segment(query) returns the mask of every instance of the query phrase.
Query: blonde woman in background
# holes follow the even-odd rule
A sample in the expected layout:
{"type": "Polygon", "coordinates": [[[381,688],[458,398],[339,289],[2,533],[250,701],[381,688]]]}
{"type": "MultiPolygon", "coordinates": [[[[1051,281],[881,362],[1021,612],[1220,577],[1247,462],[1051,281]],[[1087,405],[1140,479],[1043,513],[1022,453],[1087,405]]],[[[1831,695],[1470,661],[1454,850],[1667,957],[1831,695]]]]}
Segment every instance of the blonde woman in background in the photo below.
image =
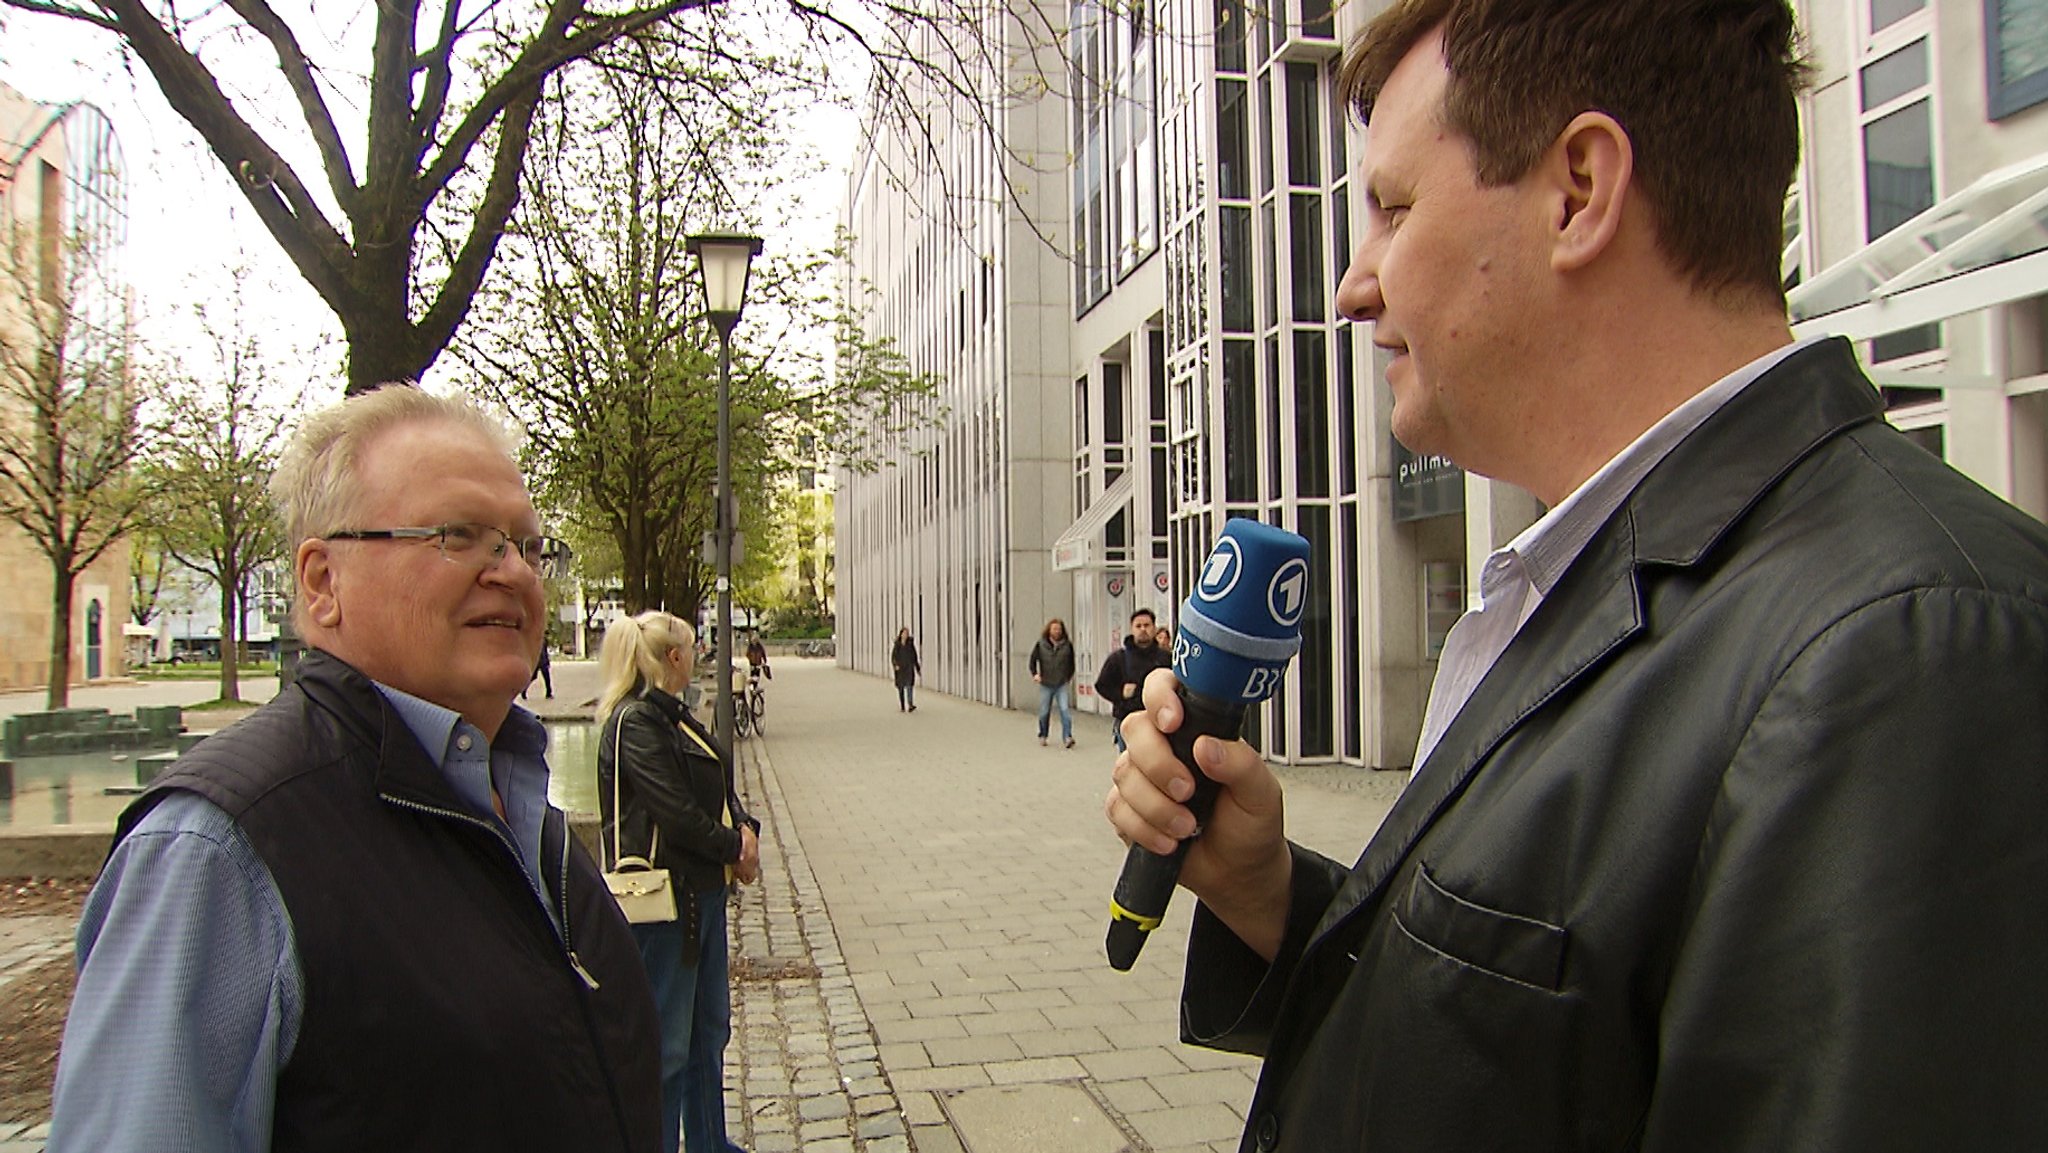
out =
{"type": "Polygon", "coordinates": [[[674,1150],[680,1139],[684,1153],[737,1153],[725,1132],[723,1057],[731,1031],[726,905],[728,875],[747,883],[759,878],[758,822],[745,811],[736,793],[731,757],[689,713],[679,698],[695,666],[694,629],[669,613],[652,611],[614,621],[604,636],[601,657],[599,795],[607,862],[636,856],[671,874],[679,908],[676,921],[631,925],[654,992],[661,1037],[664,1150],[674,1150]]]}

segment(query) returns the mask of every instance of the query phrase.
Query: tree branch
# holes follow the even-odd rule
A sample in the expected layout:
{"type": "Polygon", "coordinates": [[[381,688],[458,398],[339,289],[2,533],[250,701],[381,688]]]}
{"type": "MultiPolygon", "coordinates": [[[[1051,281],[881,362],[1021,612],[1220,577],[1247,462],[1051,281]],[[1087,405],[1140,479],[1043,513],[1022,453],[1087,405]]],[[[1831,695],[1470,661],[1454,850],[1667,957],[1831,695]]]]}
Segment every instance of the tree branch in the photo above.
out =
{"type": "Polygon", "coordinates": [[[420,204],[430,203],[466,164],[468,153],[502,111],[529,89],[537,89],[547,76],[566,63],[585,58],[621,38],[657,24],[682,11],[713,6],[724,0],[674,0],[648,8],[590,20],[573,35],[567,29],[584,14],[580,0],[555,0],[546,23],[504,73],[488,87],[451,134],[419,181],[420,204]]]}
{"type": "Polygon", "coordinates": [[[120,26],[116,21],[100,13],[44,0],[0,0],[0,5],[26,11],[74,20],[110,31],[120,31],[120,26]]]}
{"type": "MultiPolygon", "coordinates": [[[[438,42],[424,54],[426,78],[418,108],[413,118],[414,137],[423,142],[432,140],[443,115],[452,81],[453,55],[458,35],[460,0],[442,0],[445,4],[438,42]]],[[[416,63],[416,71],[422,66],[416,63]]]]}
{"type": "Polygon", "coordinates": [[[345,215],[355,217],[357,190],[354,173],[336,125],[315,80],[313,68],[290,28],[264,0],[225,0],[231,8],[274,46],[281,72],[298,101],[303,118],[319,152],[331,189],[345,215]]]}
{"type": "Polygon", "coordinates": [[[483,197],[473,215],[471,229],[435,299],[416,327],[425,348],[444,349],[463,319],[489,267],[504,225],[517,204],[532,117],[542,94],[539,85],[507,107],[500,125],[498,146],[491,175],[483,197]]]}
{"type": "Polygon", "coordinates": [[[170,105],[200,132],[270,232],[316,292],[343,319],[360,312],[363,304],[351,285],[347,274],[354,257],[350,247],[320,210],[288,163],[238,114],[208,69],[136,0],[100,0],[116,19],[120,33],[156,78],[170,105]]]}

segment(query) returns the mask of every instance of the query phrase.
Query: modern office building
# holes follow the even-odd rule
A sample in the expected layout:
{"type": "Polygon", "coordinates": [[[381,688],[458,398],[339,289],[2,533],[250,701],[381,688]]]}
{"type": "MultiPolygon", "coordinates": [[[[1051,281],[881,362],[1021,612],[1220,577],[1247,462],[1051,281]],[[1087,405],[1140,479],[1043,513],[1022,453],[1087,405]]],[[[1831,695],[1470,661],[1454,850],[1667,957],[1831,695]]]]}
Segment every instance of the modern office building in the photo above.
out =
{"type": "Polygon", "coordinates": [[[2048,518],[2048,5],[2026,0],[1801,0],[1818,75],[1803,109],[1807,145],[1797,193],[1788,206],[1786,264],[1796,331],[1851,335],[1886,395],[1892,421],[1937,455],[2036,517],[2048,518]]]}
{"type": "Polygon", "coordinates": [[[847,302],[865,315],[869,338],[888,338],[914,369],[940,381],[937,397],[876,415],[873,454],[883,465],[874,473],[842,472],[836,479],[837,652],[842,665],[887,675],[891,640],[905,626],[917,637],[927,687],[1004,706],[1030,685],[1018,669],[1043,616],[1067,613],[1064,583],[1052,580],[1050,546],[1069,514],[1059,495],[1067,488],[1066,340],[1072,317],[1064,260],[1066,144],[1064,100],[1044,79],[1062,76],[1055,28],[993,9],[961,10],[962,25],[930,23],[906,31],[908,55],[943,64],[944,77],[900,67],[893,79],[913,90],[886,104],[895,114],[871,119],[850,180],[844,223],[852,240],[843,289],[847,302]]]}
{"type": "MultiPolygon", "coordinates": [[[[116,270],[126,223],[121,154],[110,123],[98,109],[86,104],[45,105],[0,83],[0,336],[13,350],[0,369],[17,377],[0,383],[0,420],[21,429],[29,397],[18,378],[38,342],[33,309],[50,310],[61,297],[69,312],[67,356],[81,361],[114,359],[113,350],[88,344],[126,341],[124,293],[104,274],[82,284],[66,274],[67,264],[82,249],[91,251],[103,274],[116,270]]],[[[0,520],[0,689],[39,688],[49,680],[53,597],[50,563],[27,534],[10,521],[0,520]]],[[[128,620],[128,548],[118,543],[78,576],[73,586],[70,679],[75,684],[121,675],[124,668],[123,624],[128,620]]]]}
{"type": "MultiPolygon", "coordinates": [[[[964,501],[995,501],[1039,515],[991,527],[1007,541],[1008,593],[978,608],[1007,614],[1008,647],[963,658],[988,670],[949,690],[996,703],[1030,702],[1020,646],[1062,605],[1079,647],[1083,682],[1121,639],[1130,610],[1151,607],[1168,623],[1225,517],[1249,516],[1299,532],[1311,540],[1313,585],[1301,656],[1278,694],[1254,715],[1254,739],[1272,760],[1408,766],[1444,636],[1478,588],[1476,566],[1543,512],[1527,493],[1406,452],[1389,433],[1391,399],[1367,331],[1338,320],[1332,298],[1364,208],[1350,181],[1362,132],[1340,109],[1332,85],[1343,41],[1385,2],[1161,0],[1136,5],[1077,0],[1065,12],[1069,251],[1063,300],[1038,283],[1022,319],[1035,343],[1014,345],[999,384],[1014,419],[1034,413],[1028,390],[1042,386],[1037,431],[1009,428],[1009,442],[1031,447],[957,493],[910,456],[897,469],[934,485],[889,507],[946,526],[964,501]]],[[[1889,389],[1895,423],[2037,517],[2048,511],[2048,253],[2048,15],[2026,0],[1802,0],[1819,74],[1804,110],[1809,149],[1788,208],[1787,270],[1801,327],[1853,334],[1889,389]]],[[[878,284],[877,315],[922,317],[949,282],[876,276],[908,256],[884,236],[862,236],[848,275],[878,284]]],[[[894,598],[961,599],[901,567],[884,583],[843,564],[840,620],[894,598]]],[[[855,233],[927,204],[942,182],[896,187],[862,184],[855,233]]],[[[842,510],[905,486],[888,475],[842,478],[842,510]]],[[[880,669],[887,636],[857,627],[855,667],[880,669]]],[[[888,524],[848,525],[840,525],[884,540],[888,524]]]]}

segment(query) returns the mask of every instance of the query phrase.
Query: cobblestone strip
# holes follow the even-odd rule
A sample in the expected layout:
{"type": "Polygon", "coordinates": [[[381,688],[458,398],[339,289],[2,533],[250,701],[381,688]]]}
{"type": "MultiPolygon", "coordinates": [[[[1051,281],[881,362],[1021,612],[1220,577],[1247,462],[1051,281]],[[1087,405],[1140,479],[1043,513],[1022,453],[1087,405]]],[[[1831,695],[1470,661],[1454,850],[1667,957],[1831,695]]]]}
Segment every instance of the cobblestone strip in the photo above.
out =
{"type": "Polygon", "coordinates": [[[781,791],[763,739],[741,741],[739,763],[743,793],[751,813],[762,822],[763,881],[738,889],[733,960],[734,1040],[726,1064],[728,1127],[731,1137],[755,1153],[910,1153],[912,1146],[902,1107],[880,1064],[875,1036],[853,984],[828,913],[796,830],[789,825],[781,791]]]}

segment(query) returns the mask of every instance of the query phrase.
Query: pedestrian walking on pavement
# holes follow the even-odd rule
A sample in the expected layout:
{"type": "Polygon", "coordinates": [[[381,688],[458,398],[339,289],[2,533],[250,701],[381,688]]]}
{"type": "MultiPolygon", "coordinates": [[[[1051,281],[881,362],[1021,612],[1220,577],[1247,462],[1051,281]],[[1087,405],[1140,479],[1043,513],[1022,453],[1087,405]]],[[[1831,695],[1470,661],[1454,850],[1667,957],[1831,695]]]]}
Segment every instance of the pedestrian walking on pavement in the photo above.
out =
{"type": "Polygon", "coordinates": [[[678,908],[676,920],[631,924],[654,994],[661,1037],[663,1150],[675,1150],[679,1138],[685,1153],[730,1153],[723,1099],[724,1054],[732,1032],[726,909],[729,879],[750,883],[759,877],[758,822],[746,812],[737,795],[731,758],[686,710],[676,695],[687,685],[694,669],[694,629],[666,612],[652,611],[615,621],[606,633],[601,654],[599,793],[601,828],[608,862],[634,857],[670,874],[678,908]]]}
{"type": "MultiPolygon", "coordinates": [[[[546,699],[553,699],[553,694],[549,646],[545,637],[540,649],[538,661],[534,676],[543,681],[546,699]]],[[[529,679],[528,688],[522,688],[520,695],[521,699],[525,699],[533,677],[529,679]]]]}
{"type": "Polygon", "coordinates": [[[1072,718],[1069,695],[1075,672],[1076,656],[1063,621],[1056,617],[1048,621],[1029,657],[1030,672],[1039,689],[1037,714],[1038,742],[1042,747],[1048,743],[1050,713],[1056,705],[1060,717],[1064,747],[1073,748],[1072,718]]]}
{"type": "Polygon", "coordinates": [[[1143,709],[1142,688],[1146,677],[1156,669],[1168,667],[1171,656],[1156,643],[1157,628],[1155,614],[1149,609],[1139,608],[1129,617],[1130,631],[1120,647],[1109,654],[1102,665],[1095,683],[1097,695],[1112,703],[1113,737],[1119,752],[1125,747],[1120,725],[1126,717],[1143,709]]]}
{"type": "Polygon", "coordinates": [[[921,669],[921,663],[916,645],[908,627],[904,626],[899,631],[891,652],[891,659],[894,681],[899,698],[899,711],[908,712],[916,711],[914,700],[914,683],[921,669]]]}

